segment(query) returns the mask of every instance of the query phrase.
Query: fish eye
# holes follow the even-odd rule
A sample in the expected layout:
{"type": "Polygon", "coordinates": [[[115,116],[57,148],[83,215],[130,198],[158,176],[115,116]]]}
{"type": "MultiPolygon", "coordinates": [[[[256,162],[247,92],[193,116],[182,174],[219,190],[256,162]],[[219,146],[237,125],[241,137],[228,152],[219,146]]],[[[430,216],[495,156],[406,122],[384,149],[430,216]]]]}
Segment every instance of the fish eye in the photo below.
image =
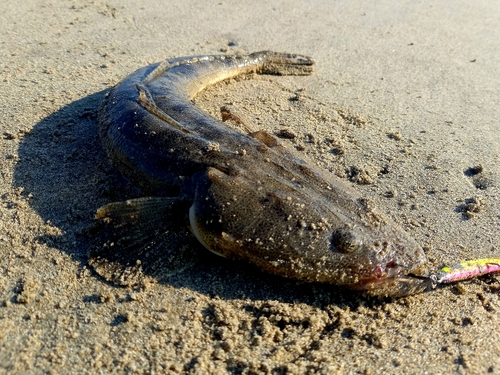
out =
{"type": "Polygon", "coordinates": [[[330,241],[330,250],[342,253],[352,253],[358,250],[361,246],[361,242],[357,235],[353,231],[346,228],[342,228],[334,231],[332,234],[330,241]]]}

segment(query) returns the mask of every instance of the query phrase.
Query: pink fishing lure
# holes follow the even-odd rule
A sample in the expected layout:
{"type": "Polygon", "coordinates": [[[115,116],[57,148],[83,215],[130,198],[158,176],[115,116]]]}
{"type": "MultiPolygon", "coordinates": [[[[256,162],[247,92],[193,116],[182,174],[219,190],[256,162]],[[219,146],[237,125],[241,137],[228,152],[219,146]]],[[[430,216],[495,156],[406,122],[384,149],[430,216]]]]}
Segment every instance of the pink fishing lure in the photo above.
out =
{"type": "Polygon", "coordinates": [[[455,282],[481,276],[489,273],[500,272],[500,258],[485,258],[483,259],[479,259],[463,261],[455,265],[443,267],[437,274],[430,276],[436,284],[455,282]]]}

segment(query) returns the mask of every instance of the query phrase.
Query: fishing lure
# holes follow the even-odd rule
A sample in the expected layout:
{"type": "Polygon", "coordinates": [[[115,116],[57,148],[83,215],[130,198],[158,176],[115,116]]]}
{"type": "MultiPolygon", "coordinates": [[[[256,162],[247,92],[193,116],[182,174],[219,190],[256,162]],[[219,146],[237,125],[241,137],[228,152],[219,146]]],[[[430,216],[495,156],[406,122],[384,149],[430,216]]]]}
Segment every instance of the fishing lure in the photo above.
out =
{"type": "MultiPolygon", "coordinates": [[[[416,275],[409,275],[411,279],[408,283],[411,287],[410,293],[406,294],[411,294],[433,290],[439,285],[462,281],[493,273],[500,272],[500,258],[486,258],[482,259],[476,259],[463,261],[451,266],[446,266],[442,268],[436,273],[428,276],[416,275]]],[[[375,293],[367,293],[369,294],[376,295],[375,293]]],[[[403,294],[399,294],[401,297],[403,294]]]]}
{"type": "Polygon", "coordinates": [[[485,258],[483,259],[479,259],[463,261],[452,266],[443,267],[437,274],[428,277],[433,280],[434,283],[439,284],[448,283],[465,280],[491,273],[500,272],[500,258],[485,258]]]}

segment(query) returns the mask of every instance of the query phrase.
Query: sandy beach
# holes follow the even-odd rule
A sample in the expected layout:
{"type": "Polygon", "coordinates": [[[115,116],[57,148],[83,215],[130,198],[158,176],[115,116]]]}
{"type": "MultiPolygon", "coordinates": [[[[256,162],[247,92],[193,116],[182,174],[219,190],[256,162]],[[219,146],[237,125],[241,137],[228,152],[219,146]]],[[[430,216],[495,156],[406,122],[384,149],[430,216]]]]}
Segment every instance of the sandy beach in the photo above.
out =
{"type": "Polygon", "coordinates": [[[0,374],[110,374],[471,374],[500,373],[500,277],[491,275],[398,299],[370,298],[329,285],[300,283],[264,273],[242,262],[232,262],[201,250],[195,265],[181,272],[161,279],[150,278],[138,287],[120,287],[106,281],[88,266],[89,233],[97,209],[104,204],[133,197],[137,192],[119,177],[101,147],[97,130],[97,112],[107,90],[138,68],[172,57],[206,54],[247,53],[263,50],[284,51],[313,56],[317,70],[312,76],[259,76],[222,82],[201,93],[194,102],[218,118],[220,106],[232,104],[267,132],[294,134],[280,142],[352,185],[421,244],[428,259],[423,272],[431,272],[466,259],[500,257],[500,121],[500,7],[496,1],[329,1],[204,1],[32,0],[0,4],[0,81],[5,93],[0,100],[0,374]]]}

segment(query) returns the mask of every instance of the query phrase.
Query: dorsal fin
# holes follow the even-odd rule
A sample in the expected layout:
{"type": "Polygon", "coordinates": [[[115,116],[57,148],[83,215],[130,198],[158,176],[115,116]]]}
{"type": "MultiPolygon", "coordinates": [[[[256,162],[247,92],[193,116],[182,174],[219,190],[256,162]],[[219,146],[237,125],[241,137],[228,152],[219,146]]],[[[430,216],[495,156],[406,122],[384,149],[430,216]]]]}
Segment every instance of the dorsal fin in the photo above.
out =
{"type": "Polygon", "coordinates": [[[223,123],[224,121],[231,120],[245,128],[248,134],[253,138],[258,140],[268,147],[275,147],[279,145],[278,139],[264,130],[257,130],[258,126],[251,120],[240,111],[231,106],[226,105],[220,108],[223,123]]]}
{"type": "Polygon", "coordinates": [[[253,138],[258,140],[264,144],[269,148],[279,146],[279,144],[278,139],[264,130],[260,130],[249,134],[253,138]]]}

